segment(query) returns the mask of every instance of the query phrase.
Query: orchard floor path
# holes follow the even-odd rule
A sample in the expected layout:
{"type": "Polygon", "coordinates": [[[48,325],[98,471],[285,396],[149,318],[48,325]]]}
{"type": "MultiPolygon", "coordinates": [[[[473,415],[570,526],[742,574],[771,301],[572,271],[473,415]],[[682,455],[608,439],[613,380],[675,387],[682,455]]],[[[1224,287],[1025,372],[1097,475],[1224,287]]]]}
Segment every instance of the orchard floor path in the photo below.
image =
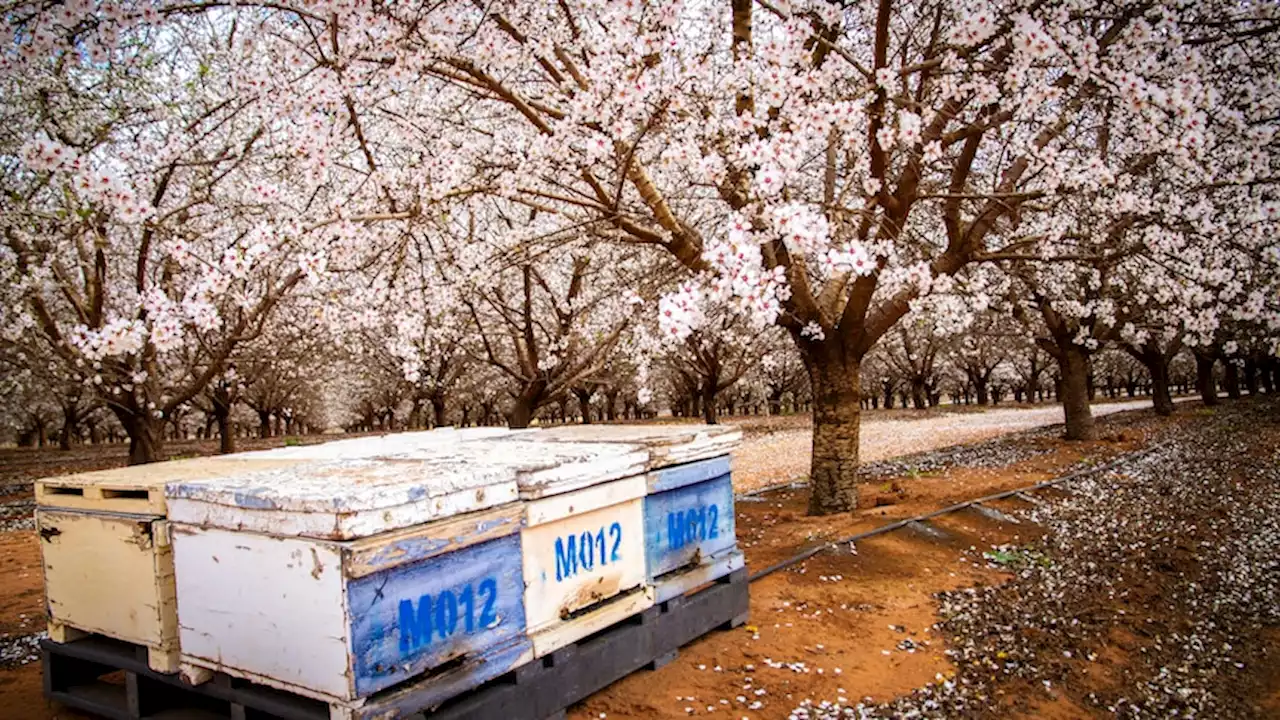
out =
{"type": "MultiPolygon", "coordinates": [[[[870,463],[957,445],[976,442],[1002,435],[1064,423],[1062,405],[1052,405],[992,407],[982,410],[977,406],[942,406],[926,411],[872,411],[865,413],[861,430],[861,462],[870,463]]],[[[771,485],[807,479],[810,458],[812,431],[808,415],[781,418],[731,417],[725,421],[742,427],[747,439],[734,454],[734,485],[739,492],[747,492],[771,485]]],[[[1151,398],[1095,403],[1092,411],[1095,418],[1119,412],[1149,408],[1151,398]]],[[[1180,397],[1179,402],[1193,399],[1180,397]]]]}

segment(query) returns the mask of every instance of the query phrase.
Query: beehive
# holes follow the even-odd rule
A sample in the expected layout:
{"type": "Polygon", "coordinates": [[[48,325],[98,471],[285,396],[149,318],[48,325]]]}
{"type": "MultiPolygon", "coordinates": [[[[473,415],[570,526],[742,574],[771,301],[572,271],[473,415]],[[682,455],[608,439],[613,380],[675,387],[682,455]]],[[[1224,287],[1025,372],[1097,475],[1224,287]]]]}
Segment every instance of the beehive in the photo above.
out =
{"type": "Polygon", "coordinates": [[[167,492],[172,526],[183,665],[192,680],[201,680],[214,670],[323,700],[338,708],[357,708],[367,696],[425,673],[434,673],[434,688],[441,700],[528,660],[532,653],[525,633],[518,531],[521,519],[514,469],[497,464],[466,464],[423,445],[416,454],[401,445],[385,456],[346,460],[322,460],[285,469],[168,485],[167,492]]]}
{"type": "Polygon", "coordinates": [[[647,581],[653,586],[656,602],[663,602],[744,566],[743,556],[736,546],[734,500],[729,452],[742,440],[740,431],[723,425],[574,426],[555,429],[537,435],[545,442],[571,442],[587,440],[644,447],[647,455],[643,508],[647,581]]]}
{"type": "Polygon", "coordinates": [[[90,632],[147,647],[150,667],[159,672],[177,672],[179,657],[174,572],[163,487],[168,480],[201,478],[250,467],[280,467],[294,462],[278,460],[248,461],[229,458],[185,460],[42,479],[35,482],[37,528],[40,536],[50,638],[58,642],[70,642],[90,632]]]}
{"type": "Polygon", "coordinates": [[[652,590],[645,581],[643,513],[644,473],[649,453],[635,444],[548,440],[542,431],[509,435],[496,442],[463,444],[450,449],[451,454],[472,466],[498,461],[517,470],[519,493],[524,505],[524,526],[521,532],[526,622],[535,653],[539,657],[626,618],[652,605],[652,590]]]}

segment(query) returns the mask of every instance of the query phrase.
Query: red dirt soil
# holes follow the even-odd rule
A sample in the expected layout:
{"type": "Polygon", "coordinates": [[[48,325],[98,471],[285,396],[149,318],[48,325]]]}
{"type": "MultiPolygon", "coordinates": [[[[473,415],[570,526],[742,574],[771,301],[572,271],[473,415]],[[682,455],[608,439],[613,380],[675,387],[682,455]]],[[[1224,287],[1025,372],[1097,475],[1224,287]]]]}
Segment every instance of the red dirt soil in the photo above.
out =
{"type": "MultiPolygon", "coordinates": [[[[636,673],[570,709],[569,718],[672,719],[700,715],[758,720],[784,717],[804,699],[887,699],[950,676],[955,668],[944,654],[945,643],[930,632],[938,618],[935,592],[1002,582],[1005,573],[976,565],[961,556],[962,550],[1033,541],[1042,530],[1026,523],[1001,523],[967,510],[930,522],[947,536],[935,539],[907,529],[858,542],[856,551],[827,552],[752,584],[748,626],[711,634],[683,649],[676,661],[657,671],[636,673]]],[[[1043,454],[1001,468],[969,468],[865,483],[860,490],[864,509],[844,516],[813,518],[805,516],[806,491],[781,490],[738,504],[738,538],[752,568],[759,569],[821,541],[828,541],[974,497],[1059,476],[1080,461],[1100,462],[1143,445],[1147,436],[1165,424],[1195,421],[1187,412],[1170,421],[1142,415],[1102,441],[1069,444],[1053,439],[1028,438],[1043,454]]],[[[44,623],[39,548],[33,532],[0,533],[0,633],[25,634],[44,623]]],[[[83,717],[43,701],[39,663],[0,672],[0,719],[44,720],[83,717]]],[[[993,699],[1012,717],[1074,718],[1095,716],[1093,711],[1072,704],[1063,688],[1005,688],[1006,697],[993,699]]],[[[1119,648],[1101,654],[1088,683],[1106,684],[1113,669],[1126,661],[1119,648]]],[[[1262,705],[1280,714],[1280,651],[1269,658],[1269,695],[1262,705]]],[[[1010,499],[990,504],[1006,510],[1025,505],[1023,500],[1010,499]]],[[[1280,647],[1280,630],[1269,634],[1270,647],[1280,647]]]]}

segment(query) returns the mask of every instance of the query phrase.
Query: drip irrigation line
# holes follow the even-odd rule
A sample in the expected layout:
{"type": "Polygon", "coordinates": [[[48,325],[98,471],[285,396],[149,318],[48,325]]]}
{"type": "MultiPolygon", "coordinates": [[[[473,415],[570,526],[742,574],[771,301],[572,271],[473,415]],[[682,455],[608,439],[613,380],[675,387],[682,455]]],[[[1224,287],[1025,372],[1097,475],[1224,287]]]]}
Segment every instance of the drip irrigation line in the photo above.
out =
{"type": "MultiPolygon", "coordinates": [[[[1164,441],[1138,451],[1123,455],[1101,465],[1080,470],[1061,477],[991,494],[968,500],[913,517],[903,519],[866,531],[833,541],[822,543],[753,573],[749,577],[749,582],[754,582],[776,572],[803,562],[824,551],[903,528],[913,523],[919,523],[990,501],[1002,499],[1019,494],[1041,490],[1090,475],[1107,471],[1155,452],[1167,446],[1171,441],[1164,441]]],[[[789,487],[789,483],[774,488],[789,487]]]]}

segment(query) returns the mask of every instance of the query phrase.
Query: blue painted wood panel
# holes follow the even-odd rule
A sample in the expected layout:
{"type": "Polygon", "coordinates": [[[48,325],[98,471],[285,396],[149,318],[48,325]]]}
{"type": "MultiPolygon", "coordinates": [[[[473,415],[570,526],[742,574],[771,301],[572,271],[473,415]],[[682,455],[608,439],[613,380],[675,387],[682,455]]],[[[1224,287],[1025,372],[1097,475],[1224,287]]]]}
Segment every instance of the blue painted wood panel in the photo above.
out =
{"type": "Polygon", "coordinates": [[[526,626],[523,602],[523,579],[519,536],[515,534],[377,573],[351,581],[348,588],[354,676],[357,695],[365,696],[464,655],[484,652],[488,649],[522,641],[526,626]]]}
{"type": "Polygon", "coordinates": [[[726,455],[720,457],[662,468],[648,475],[648,492],[651,494],[713,479],[730,474],[730,457],[726,455]]]}
{"type": "Polygon", "coordinates": [[[736,545],[732,482],[728,473],[713,479],[646,496],[644,503],[647,574],[651,579],[689,564],[695,557],[706,558],[736,545]]]}
{"type": "MultiPolygon", "coordinates": [[[[452,522],[453,532],[425,533],[419,535],[403,534],[393,537],[370,551],[359,554],[359,575],[383,571],[406,564],[420,561],[482,541],[519,532],[522,525],[519,512],[502,513],[497,511],[482,511],[464,516],[452,522]]],[[[450,520],[434,522],[430,527],[449,524],[450,520]]]]}

